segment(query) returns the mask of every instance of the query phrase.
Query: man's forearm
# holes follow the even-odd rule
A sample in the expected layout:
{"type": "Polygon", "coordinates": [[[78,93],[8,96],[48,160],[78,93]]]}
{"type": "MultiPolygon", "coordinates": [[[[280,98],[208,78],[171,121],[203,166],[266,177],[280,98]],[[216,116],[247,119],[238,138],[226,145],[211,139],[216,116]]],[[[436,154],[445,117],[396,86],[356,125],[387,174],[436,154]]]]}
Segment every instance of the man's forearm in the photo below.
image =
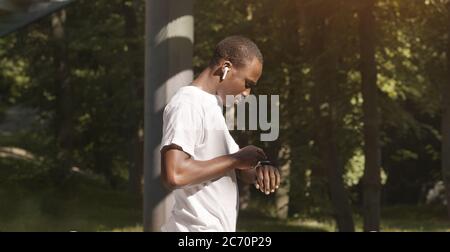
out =
{"type": "Polygon", "coordinates": [[[236,167],[236,159],[233,158],[232,155],[225,155],[209,160],[205,161],[201,161],[190,159],[186,161],[180,175],[184,176],[184,185],[192,184],[196,184],[200,183],[222,176],[229,171],[236,167]]]}
{"type": "Polygon", "coordinates": [[[224,155],[213,159],[204,161],[194,160],[187,156],[182,156],[177,153],[170,153],[177,150],[170,150],[165,154],[170,156],[167,160],[163,170],[166,182],[169,188],[174,189],[189,185],[202,183],[224,175],[229,171],[236,167],[237,161],[232,154],[228,155],[224,155]]]}

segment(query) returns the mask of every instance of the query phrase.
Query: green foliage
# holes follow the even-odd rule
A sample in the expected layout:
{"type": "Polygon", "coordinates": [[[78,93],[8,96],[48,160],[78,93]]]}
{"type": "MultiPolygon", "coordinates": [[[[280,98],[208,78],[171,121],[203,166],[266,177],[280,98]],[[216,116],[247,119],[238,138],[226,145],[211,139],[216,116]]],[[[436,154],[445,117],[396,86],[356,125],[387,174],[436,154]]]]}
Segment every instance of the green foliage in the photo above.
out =
{"type": "Polygon", "coordinates": [[[64,151],[58,139],[63,116],[69,116],[74,128],[70,128],[73,144],[70,153],[73,165],[105,175],[113,184],[116,179],[125,183],[127,178],[124,174],[129,163],[127,148],[131,132],[137,132],[142,126],[142,110],[143,106],[141,93],[143,82],[143,23],[143,4],[131,1],[98,1],[94,4],[90,1],[79,1],[66,9],[65,38],[59,42],[52,34],[51,23],[52,15],[39,22],[0,40],[1,67],[0,88],[2,92],[0,103],[0,114],[7,106],[22,105],[37,109],[38,118],[32,130],[29,130],[23,142],[17,139],[16,143],[25,143],[25,149],[30,149],[32,137],[38,134],[42,141],[39,148],[34,148],[46,162],[52,170],[61,165],[60,152],[64,151]],[[67,47],[65,58],[68,71],[64,78],[70,83],[72,102],[69,115],[61,114],[61,85],[58,81],[58,62],[61,47],[67,47]],[[126,16],[123,5],[133,8],[132,17],[126,16]],[[130,29],[125,22],[136,22],[130,29]],[[95,13],[95,15],[86,15],[86,13],[95,13]]]}
{"type": "MultiPolygon", "coordinates": [[[[0,132],[0,147],[16,147],[34,154],[32,160],[0,156],[0,183],[24,181],[47,181],[69,160],[70,168],[76,167],[85,173],[101,177],[94,183],[107,184],[122,189],[129,178],[128,169],[135,163],[130,152],[131,139],[143,126],[144,16],[144,2],[131,0],[95,1],[80,0],[66,9],[65,37],[60,41],[53,36],[50,16],[26,28],[0,39],[0,124],[7,120],[7,110],[19,106],[35,110],[35,119],[29,127],[12,132],[0,132]],[[69,82],[72,101],[68,116],[60,111],[63,102],[59,72],[62,55],[68,68],[62,79],[69,82]],[[60,133],[68,118],[73,145],[67,149],[62,142],[60,133]]],[[[259,142],[259,132],[232,132],[241,145],[254,144],[264,147],[267,153],[281,165],[290,160],[290,216],[332,216],[328,190],[323,187],[325,181],[316,175],[323,163],[316,136],[328,125],[320,125],[323,116],[332,110],[336,119],[332,127],[337,141],[338,166],[343,168],[345,186],[352,194],[352,202],[357,208],[361,200],[361,181],[364,167],[360,51],[357,11],[363,1],[296,0],[274,1],[270,0],[222,1],[197,0],[194,5],[195,24],[194,71],[197,75],[208,63],[216,43],[228,35],[239,34],[247,36],[256,42],[264,55],[264,70],[257,89],[259,94],[280,94],[280,138],[274,143],[259,142]],[[317,19],[321,15],[329,16],[333,26],[322,51],[317,54],[317,19]],[[336,73],[331,79],[334,84],[317,81],[318,73],[331,74],[323,63],[336,56],[336,73]],[[282,155],[278,154],[281,148],[290,150],[282,155]],[[337,9],[330,8],[331,4],[339,3],[337,9]]],[[[448,77],[445,58],[447,47],[447,11],[442,1],[377,0],[375,9],[377,49],[376,53],[381,119],[383,204],[416,204],[423,201],[426,190],[440,178],[440,130],[442,87],[448,77]]],[[[38,205],[43,212],[63,216],[66,209],[58,209],[59,199],[54,201],[47,199],[37,204],[34,199],[22,204],[38,205]]],[[[266,214],[273,214],[273,198],[268,201],[253,193],[252,200],[267,210],[266,214]]],[[[77,188],[76,184],[68,174],[67,184],[77,188]]],[[[75,206],[76,199],[68,205],[75,206]]]]}

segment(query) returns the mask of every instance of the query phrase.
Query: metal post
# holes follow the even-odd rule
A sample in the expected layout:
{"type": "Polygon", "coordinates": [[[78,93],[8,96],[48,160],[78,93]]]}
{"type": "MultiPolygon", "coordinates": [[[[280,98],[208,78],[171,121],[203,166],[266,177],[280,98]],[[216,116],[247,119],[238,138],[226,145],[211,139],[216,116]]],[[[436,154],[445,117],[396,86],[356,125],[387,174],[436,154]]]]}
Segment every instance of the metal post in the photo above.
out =
{"type": "Polygon", "coordinates": [[[159,150],[162,133],[162,117],[164,107],[172,96],[180,87],[190,84],[193,79],[192,61],[193,41],[193,0],[187,0],[179,1],[175,0],[146,0],[146,16],[145,87],[144,118],[145,122],[144,143],[144,200],[143,219],[144,231],[160,231],[160,227],[164,223],[173,204],[170,194],[163,188],[160,178],[160,155],[159,150]]]}

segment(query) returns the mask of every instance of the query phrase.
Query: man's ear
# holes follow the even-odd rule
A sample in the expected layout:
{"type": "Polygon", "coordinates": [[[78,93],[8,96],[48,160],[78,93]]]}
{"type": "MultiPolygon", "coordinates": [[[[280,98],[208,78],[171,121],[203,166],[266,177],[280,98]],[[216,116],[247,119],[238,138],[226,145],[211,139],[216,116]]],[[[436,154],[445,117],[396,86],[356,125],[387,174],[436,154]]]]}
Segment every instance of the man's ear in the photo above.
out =
{"type": "Polygon", "coordinates": [[[231,70],[233,66],[233,64],[229,61],[227,60],[223,62],[222,61],[221,68],[223,72],[225,68],[229,68],[229,70],[231,70]]]}
{"type": "Polygon", "coordinates": [[[233,64],[229,61],[224,61],[222,64],[221,70],[222,74],[221,77],[221,81],[222,81],[226,78],[227,74],[231,71],[232,65],[233,64]]]}
{"type": "Polygon", "coordinates": [[[224,80],[225,79],[227,74],[230,69],[230,67],[226,66],[225,66],[222,72],[224,73],[222,74],[221,79],[224,80]]]}

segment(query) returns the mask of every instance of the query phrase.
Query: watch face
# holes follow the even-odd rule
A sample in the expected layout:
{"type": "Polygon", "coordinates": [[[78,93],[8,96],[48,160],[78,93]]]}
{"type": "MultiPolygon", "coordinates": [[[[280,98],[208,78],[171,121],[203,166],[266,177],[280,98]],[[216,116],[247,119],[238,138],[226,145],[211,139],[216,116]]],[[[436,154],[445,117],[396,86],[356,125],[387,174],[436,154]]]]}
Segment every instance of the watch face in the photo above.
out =
{"type": "Polygon", "coordinates": [[[267,160],[262,160],[264,161],[259,161],[259,164],[262,165],[272,165],[272,163],[271,162],[267,160]]]}

